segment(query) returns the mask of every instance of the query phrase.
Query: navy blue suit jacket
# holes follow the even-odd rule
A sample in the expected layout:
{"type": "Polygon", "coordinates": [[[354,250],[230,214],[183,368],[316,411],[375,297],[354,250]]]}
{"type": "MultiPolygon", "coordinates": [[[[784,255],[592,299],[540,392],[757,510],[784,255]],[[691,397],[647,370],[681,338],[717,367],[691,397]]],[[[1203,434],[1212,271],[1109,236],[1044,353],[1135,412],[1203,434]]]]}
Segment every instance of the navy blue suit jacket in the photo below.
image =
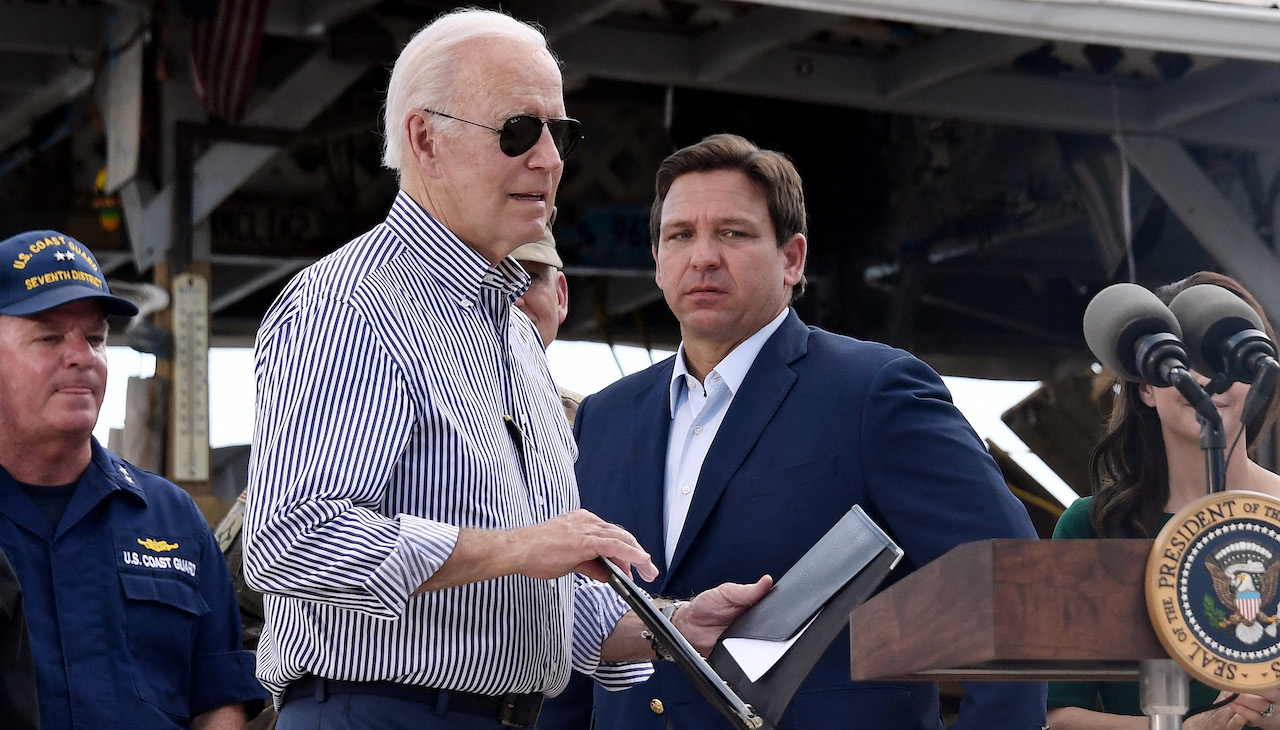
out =
{"type": "MultiPolygon", "coordinates": [[[[584,507],[629,529],[652,555],[661,572],[656,582],[641,585],[656,596],[685,598],[726,581],[750,583],[767,573],[780,578],[852,505],[859,504],[906,552],[889,583],[962,543],[991,537],[1036,538],[1027,513],[1010,491],[979,438],[952,403],[945,385],[929,366],[903,351],[806,327],[792,310],[778,331],[764,345],[734,399],[706,457],[671,565],[664,564],[663,485],[670,423],[669,387],[674,357],[620,381],[582,402],[574,428],[580,450],[576,471],[584,507]]],[[[782,727],[798,730],[935,730],[941,727],[937,689],[933,683],[852,683],[847,632],[831,646],[796,696],[782,727]]],[[[730,728],[671,663],[660,663],[653,678],[622,693],[595,689],[597,730],[661,730],[668,721],[678,730],[730,728]],[[665,712],[659,717],[651,708],[651,699],[660,699],[665,712]]],[[[968,730],[1037,730],[1045,721],[1044,683],[969,683],[956,727],[968,730]]],[[[969,617],[949,615],[946,597],[938,596],[938,621],[965,622],[969,617]]]]}

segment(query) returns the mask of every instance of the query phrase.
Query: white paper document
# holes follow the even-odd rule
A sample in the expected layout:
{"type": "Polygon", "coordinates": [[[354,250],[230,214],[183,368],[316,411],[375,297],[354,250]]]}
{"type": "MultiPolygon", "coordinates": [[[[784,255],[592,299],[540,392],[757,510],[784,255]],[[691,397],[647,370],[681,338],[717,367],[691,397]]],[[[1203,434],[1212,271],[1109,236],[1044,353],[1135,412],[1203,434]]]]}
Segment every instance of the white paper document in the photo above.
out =
{"type": "Polygon", "coordinates": [[[816,615],[806,625],[790,638],[784,641],[777,641],[741,638],[729,638],[722,642],[726,650],[742,670],[750,682],[756,682],[765,674],[781,659],[800,636],[804,633],[817,617],[816,615]]]}

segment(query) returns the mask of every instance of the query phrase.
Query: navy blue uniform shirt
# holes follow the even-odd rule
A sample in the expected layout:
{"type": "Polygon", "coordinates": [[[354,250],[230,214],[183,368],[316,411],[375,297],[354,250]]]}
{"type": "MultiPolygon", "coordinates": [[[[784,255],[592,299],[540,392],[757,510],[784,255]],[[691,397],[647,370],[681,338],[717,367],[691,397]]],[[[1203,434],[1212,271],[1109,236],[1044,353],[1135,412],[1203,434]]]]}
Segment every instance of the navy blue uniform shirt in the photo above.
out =
{"type": "Polygon", "coordinates": [[[191,717],[220,706],[265,698],[265,692],[253,675],[253,655],[242,648],[238,610],[228,570],[208,524],[189,495],[171,482],[125,462],[94,441],[91,464],[81,477],[56,529],[7,471],[0,467],[0,545],[10,558],[22,584],[36,668],[42,726],[46,728],[186,728],[191,717]]]}

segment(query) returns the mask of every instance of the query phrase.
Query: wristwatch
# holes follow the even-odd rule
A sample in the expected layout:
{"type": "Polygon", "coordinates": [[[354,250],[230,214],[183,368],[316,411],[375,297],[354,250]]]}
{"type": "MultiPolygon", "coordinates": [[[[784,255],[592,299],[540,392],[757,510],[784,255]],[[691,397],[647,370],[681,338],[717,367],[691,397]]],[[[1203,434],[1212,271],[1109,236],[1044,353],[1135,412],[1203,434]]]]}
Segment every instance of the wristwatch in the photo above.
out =
{"type": "MultiPolygon", "coordinates": [[[[648,639],[655,654],[658,660],[663,661],[674,661],[673,656],[651,631],[645,629],[641,633],[642,638],[648,639]]],[[[670,622],[679,608],[689,602],[687,601],[679,600],[670,602],[660,608],[659,612],[670,622]]]]}
{"type": "Polygon", "coordinates": [[[673,621],[673,618],[677,610],[682,606],[686,605],[690,601],[680,600],[676,600],[668,603],[661,607],[660,612],[668,621],[673,621]]]}

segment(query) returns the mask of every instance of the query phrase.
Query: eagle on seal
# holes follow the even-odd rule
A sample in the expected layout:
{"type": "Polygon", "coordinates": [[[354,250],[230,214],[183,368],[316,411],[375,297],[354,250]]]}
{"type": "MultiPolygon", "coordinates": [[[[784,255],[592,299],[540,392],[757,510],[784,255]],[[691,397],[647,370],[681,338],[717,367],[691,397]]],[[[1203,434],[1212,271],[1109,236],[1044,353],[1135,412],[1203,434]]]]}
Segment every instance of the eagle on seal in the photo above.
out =
{"type": "Polygon", "coordinates": [[[1278,615],[1267,615],[1263,607],[1271,604],[1275,597],[1280,580],[1280,561],[1274,561],[1258,574],[1239,569],[1231,576],[1212,560],[1206,560],[1205,565],[1212,579],[1213,587],[1219,601],[1231,611],[1230,617],[1218,624],[1219,629],[1234,626],[1237,638],[1246,644],[1256,643],[1265,633],[1276,636],[1278,615]]]}

